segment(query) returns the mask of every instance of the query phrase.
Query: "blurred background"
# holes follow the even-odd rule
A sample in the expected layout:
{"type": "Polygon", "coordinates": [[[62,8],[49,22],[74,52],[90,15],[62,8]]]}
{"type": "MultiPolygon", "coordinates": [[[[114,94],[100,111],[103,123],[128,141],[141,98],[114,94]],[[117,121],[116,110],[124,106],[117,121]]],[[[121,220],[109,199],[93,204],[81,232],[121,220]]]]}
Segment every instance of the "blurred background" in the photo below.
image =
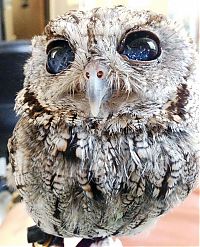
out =
{"type": "MultiPolygon", "coordinates": [[[[17,118],[13,110],[16,93],[22,88],[23,82],[23,65],[31,53],[30,39],[35,35],[41,34],[48,21],[65,12],[71,9],[76,9],[87,10],[96,7],[110,7],[116,5],[125,5],[130,8],[138,10],[143,9],[152,10],[156,12],[164,14],[177,21],[183,26],[196,43],[197,51],[199,51],[199,32],[200,0],[0,0],[0,237],[0,246],[26,246],[26,226],[33,224],[29,217],[26,214],[23,206],[17,198],[13,199],[13,195],[6,185],[6,169],[8,161],[7,150],[7,142],[17,121],[17,118]],[[15,202],[17,206],[11,206],[11,202],[15,202]]],[[[125,237],[121,239],[125,247],[132,246],[200,246],[199,239],[199,190],[195,190],[182,205],[174,210],[165,217],[147,234],[142,234],[135,237],[125,237]]]]}

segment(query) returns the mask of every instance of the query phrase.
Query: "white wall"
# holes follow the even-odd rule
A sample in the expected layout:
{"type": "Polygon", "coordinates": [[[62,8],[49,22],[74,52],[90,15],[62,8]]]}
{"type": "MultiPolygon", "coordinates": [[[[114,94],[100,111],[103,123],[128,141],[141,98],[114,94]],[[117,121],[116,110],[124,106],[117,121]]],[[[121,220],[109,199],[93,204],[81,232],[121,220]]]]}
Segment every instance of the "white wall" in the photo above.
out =
{"type": "Polygon", "coordinates": [[[79,3],[79,1],[77,0],[50,0],[50,19],[53,19],[59,15],[61,15],[68,11],[68,10],[73,9],[78,9],[79,3]]]}

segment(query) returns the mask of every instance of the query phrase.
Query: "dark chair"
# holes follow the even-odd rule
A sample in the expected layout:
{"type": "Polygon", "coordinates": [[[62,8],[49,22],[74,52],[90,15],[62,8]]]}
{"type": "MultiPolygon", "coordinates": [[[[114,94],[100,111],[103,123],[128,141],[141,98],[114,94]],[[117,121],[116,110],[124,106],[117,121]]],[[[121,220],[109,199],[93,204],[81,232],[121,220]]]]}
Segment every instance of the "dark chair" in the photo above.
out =
{"type": "Polygon", "coordinates": [[[31,51],[31,45],[30,41],[15,41],[13,42],[0,42],[0,157],[7,157],[7,143],[8,139],[11,135],[14,127],[16,123],[17,119],[14,109],[15,98],[18,91],[22,88],[23,84],[24,77],[23,72],[23,67],[26,60],[30,57],[31,51]]]}

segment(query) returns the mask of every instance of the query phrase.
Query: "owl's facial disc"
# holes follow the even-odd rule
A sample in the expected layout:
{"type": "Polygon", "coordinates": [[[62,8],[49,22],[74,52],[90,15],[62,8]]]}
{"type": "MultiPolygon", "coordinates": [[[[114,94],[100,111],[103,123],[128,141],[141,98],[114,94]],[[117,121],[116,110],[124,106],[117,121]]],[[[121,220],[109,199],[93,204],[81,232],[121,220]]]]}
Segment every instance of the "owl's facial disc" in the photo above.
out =
{"type": "Polygon", "coordinates": [[[103,65],[98,61],[90,61],[85,68],[84,74],[86,81],[87,87],[86,85],[87,91],[87,95],[89,100],[91,115],[92,113],[93,117],[97,117],[99,115],[100,109],[103,103],[109,98],[111,94],[110,92],[108,80],[107,81],[108,70],[105,65],[103,65]]]}

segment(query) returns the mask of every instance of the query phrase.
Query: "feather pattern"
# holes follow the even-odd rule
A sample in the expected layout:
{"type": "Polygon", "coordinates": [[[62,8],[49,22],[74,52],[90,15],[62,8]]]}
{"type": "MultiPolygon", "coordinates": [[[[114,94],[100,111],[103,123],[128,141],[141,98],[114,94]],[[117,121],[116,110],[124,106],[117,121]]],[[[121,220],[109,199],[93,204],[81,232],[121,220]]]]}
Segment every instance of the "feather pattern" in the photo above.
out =
{"type": "Polygon", "coordinates": [[[156,219],[185,198],[194,187],[198,178],[199,155],[198,123],[199,119],[199,85],[196,73],[196,57],[192,44],[177,26],[164,17],[147,11],[137,12],[121,7],[108,9],[99,8],[88,12],[72,11],[50,22],[47,26],[43,35],[33,38],[33,56],[26,62],[24,88],[18,93],[15,108],[20,117],[9,143],[10,161],[16,185],[26,204],[27,208],[37,225],[47,233],[62,237],[78,236],[89,238],[117,235],[136,234],[153,223],[156,219]],[[148,62],[131,61],[118,53],[117,47],[129,31],[147,30],[156,33],[162,46],[162,54],[157,60],[148,62]],[[86,65],[92,61],[105,65],[108,73],[106,79],[109,83],[111,97],[104,102],[98,117],[91,117],[90,106],[86,92],[87,84],[84,74],[86,65]],[[56,75],[49,74],[46,70],[47,53],[46,48],[51,41],[59,39],[68,40],[75,51],[75,59],[69,68],[56,75]]]}

